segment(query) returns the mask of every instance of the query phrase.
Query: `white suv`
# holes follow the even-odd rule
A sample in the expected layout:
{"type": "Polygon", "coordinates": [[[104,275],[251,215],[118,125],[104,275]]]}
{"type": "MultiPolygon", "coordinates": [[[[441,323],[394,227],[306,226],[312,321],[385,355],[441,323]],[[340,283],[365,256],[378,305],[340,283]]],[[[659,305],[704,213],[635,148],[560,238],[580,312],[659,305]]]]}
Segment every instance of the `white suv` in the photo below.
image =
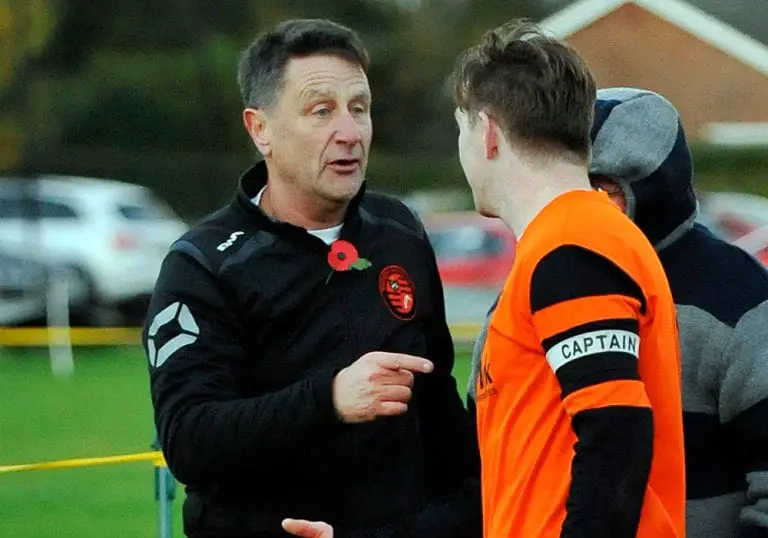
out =
{"type": "Polygon", "coordinates": [[[166,204],[153,195],[147,187],[113,180],[50,175],[31,178],[0,178],[0,243],[22,254],[73,269],[89,290],[89,300],[95,306],[112,306],[148,296],[152,291],[162,261],[170,244],[189,228],[166,204]]]}

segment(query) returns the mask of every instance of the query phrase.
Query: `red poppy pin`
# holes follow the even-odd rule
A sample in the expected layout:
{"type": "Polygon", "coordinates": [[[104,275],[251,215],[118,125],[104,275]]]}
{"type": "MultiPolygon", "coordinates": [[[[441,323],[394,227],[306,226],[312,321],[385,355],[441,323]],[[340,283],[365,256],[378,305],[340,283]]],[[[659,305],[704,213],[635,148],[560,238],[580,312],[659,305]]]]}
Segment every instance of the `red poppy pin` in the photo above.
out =
{"type": "Polygon", "coordinates": [[[327,259],[329,264],[334,271],[347,271],[351,269],[362,270],[366,269],[372,265],[370,261],[364,258],[360,257],[356,247],[350,242],[343,240],[337,240],[331,243],[327,259]]]}

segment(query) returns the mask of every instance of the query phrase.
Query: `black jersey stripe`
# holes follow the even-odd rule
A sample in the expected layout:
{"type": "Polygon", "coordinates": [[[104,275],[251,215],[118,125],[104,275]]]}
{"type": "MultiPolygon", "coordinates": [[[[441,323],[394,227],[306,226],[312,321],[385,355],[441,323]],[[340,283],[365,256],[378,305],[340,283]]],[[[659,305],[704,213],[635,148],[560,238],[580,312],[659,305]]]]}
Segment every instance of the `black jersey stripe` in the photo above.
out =
{"type": "Polygon", "coordinates": [[[530,304],[533,313],[562,302],[585,297],[607,295],[622,295],[637,299],[641,304],[641,311],[645,310],[646,302],[643,292],[636,281],[609,259],[593,251],[579,245],[563,245],[546,254],[539,262],[534,270],[531,281],[530,304]]]}
{"type": "Polygon", "coordinates": [[[634,356],[623,353],[612,353],[608,352],[589,356],[566,364],[556,371],[556,375],[561,387],[561,397],[564,398],[577,391],[590,386],[613,381],[632,380],[640,380],[638,360],[634,356]]]}

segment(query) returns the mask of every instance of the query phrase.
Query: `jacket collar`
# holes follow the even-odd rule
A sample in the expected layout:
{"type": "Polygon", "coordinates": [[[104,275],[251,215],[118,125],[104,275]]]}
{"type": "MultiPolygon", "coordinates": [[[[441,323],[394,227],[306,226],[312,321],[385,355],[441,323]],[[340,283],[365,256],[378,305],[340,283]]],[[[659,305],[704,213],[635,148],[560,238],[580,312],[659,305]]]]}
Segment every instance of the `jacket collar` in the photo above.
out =
{"type": "MultiPolygon", "coordinates": [[[[267,183],[267,170],[265,162],[261,160],[249,168],[241,175],[235,199],[232,203],[240,210],[245,212],[258,223],[259,227],[269,231],[295,234],[308,235],[305,229],[295,225],[275,219],[267,214],[258,206],[251,201],[267,183]]],[[[359,206],[365,194],[367,180],[363,182],[358,192],[351,200],[344,219],[344,226],[342,230],[342,237],[347,235],[352,224],[360,221],[359,206]]]]}

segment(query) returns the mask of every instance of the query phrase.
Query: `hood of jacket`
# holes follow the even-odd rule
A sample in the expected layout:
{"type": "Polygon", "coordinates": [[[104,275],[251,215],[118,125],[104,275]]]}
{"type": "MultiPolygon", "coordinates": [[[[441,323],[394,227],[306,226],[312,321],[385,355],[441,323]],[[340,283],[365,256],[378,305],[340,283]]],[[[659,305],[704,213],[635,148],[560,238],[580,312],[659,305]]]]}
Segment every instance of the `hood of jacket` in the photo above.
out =
{"type": "Polygon", "coordinates": [[[589,171],[591,176],[605,176],[615,181],[623,190],[627,204],[626,211],[658,251],[679,239],[693,227],[698,213],[698,206],[693,186],[693,168],[691,154],[678,112],[670,102],[660,95],[651,91],[632,88],[607,88],[598,90],[595,111],[595,118],[591,133],[592,149],[589,171]]]}

